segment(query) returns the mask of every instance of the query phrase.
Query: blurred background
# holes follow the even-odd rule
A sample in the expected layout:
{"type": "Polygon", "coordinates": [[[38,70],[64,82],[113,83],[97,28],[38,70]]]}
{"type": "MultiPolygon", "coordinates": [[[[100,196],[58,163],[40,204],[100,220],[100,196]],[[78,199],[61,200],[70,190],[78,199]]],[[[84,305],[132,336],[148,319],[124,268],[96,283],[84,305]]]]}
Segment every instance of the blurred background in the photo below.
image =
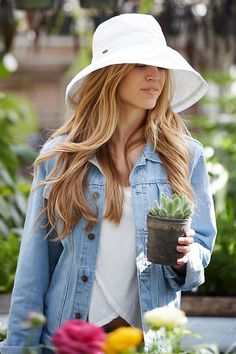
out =
{"type": "Polygon", "coordinates": [[[26,201],[30,187],[33,162],[42,144],[65,119],[64,93],[66,85],[72,76],[89,62],[91,55],[90,47],[92,35],[98,24],[114,15],[131,12],[150,13],[160,22],[167,39],[168,44],[181,52],[204,77],[209,84],[209,91],[206,97],[182,114],[193,136],[204,144],[217,214],[218,235],[211,263],[206,272],[206,283],[190,295],[195,296],[203,295],[236,298],[236,65],[236,0],[230,0],[105,0],[14,0],[0,0],[0,293],[11,293],[26,207],[26,201]]]}

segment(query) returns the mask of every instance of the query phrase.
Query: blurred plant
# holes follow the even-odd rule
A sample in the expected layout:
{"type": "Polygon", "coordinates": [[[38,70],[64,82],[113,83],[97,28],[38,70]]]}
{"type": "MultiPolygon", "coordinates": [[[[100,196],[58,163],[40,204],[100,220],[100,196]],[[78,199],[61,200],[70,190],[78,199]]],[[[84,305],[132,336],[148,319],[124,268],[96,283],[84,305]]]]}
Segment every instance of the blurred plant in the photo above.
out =
{"type": "Polygon", "coordinates": [[[14,36],[16,32],[16,20],[15,20],[13,8],[12,1],[8,0],[1,0],[0,3],[0,45],[1,43],[0,52],[0,58],[2,58],[4,54],[8,53],[10,50],[12,46],[14,36]]]}
{"type": "Polygon", "coordinates": [[[101,354],[104,341],[105,341],[106,336],[102,328],[98,327],[95,325],[87,322],[76,320],[69,320],[58,329],[57,329],[52,338],[52,342],[56,348],[57,354],[74,354],[78,353],[89,354],[101,354]]]}
{"type": "Polygon", "coordinates": [[[235,79],[230,73],[220,72],[207,72],[205,77],[212,87],[213,94],[202,101],[203,108],[207,113],[208,117],[193,117],[191,121],[194,134],[203,144],[206,148],[207,163],[215,202],[218,232],[212,258],[210,265],[206,269],[206,282],[198,289],[198,293],[203,294],[226,295],[236,295],[236,241],[235,237],[236,231],[236,174],[235,170],[236,160],[236,123],[235,119],[236,111],[236,99],[232,89],[235,84],[235,79]]]}
{"type": "MultiPolygon", "coordinates": [[[[4,340],[5,339],[7,334],[7,330],[6,329],[2,329],[0,326],[0,342],[4,340]]],[[[1,326],[1,322],[0,324],[1,326]]]]}
{"type": "MultiPolygon", "coordinates": [[[[26,199],[29,193],[30,185],[24,178],[20,168],[22,163],[31,165],[37,153],[21,142],[26,140],[27,135],[34,130],[35,125],[31,124],[33,115],[31,110],[27,104],[26,100],[0,92],[0,186],[0,284],[0,292],[9,292],[12,288],[17,259],[20,245],[20,237],[22,233],[26,207],[26,199]]],[[[4,61],[0,61],[0,69],[5,67],[5,71],[0,71],[0,78],[10,74],[10,70],[6,70],[4,61]]]]}
{"type": "Polygon", "coordinates": [[[223,296],[227,294],[229,296],[235,296],[236,292],[236,253],[236,229],[235,208],[234,201],[228,197],[224,206],[225,210],[217,214],[217,223],[218,233],[214,250],[210,265],[205,269],[206,282],[198,289],[198,293],[201,294],[218,295],[223,296]]]}
{"type": "Polygon", "coordinates": [[[183,336],[188,335],[193,333],[183,327],[187,322],[187,318],[182,310],[175,308],[159,307],[145,313],[144,318],[147,325],[152,331],[156,332],[156,338],[160,338],[154,341],[149,348],[148,352],[154,354],[161,353],[163,349],[168,353],[181,353],[181,340],[183,336]],[[160,340],[161,345],[158,344],[160,340]]]}
{"type": "Polygon", "coordinates": [[[0,116],[0,129],[1,133],[0,140],[0,247],[1,251],[0,256],[0,292],[9,292],[12,288],[17,259],[20,245],[20,237],[22,233],[26,207],[26,198],[29,192],[30,186],[21,176],[21,181],[19,181],[19,177],[17,177],[19,165],[19,161],[14,151],[12,143],[14,139],[9,132],[9,128],[14,121],[13,116],[14,116],[13,111],[8,114],[4,114],[2,109],[0,116]]]}
{"type": "Polygon", "coordinates": [[[26,196],[29,191],[29,186],[26,182],[20,183],[16,183],[11,164],[9,166],[12,174],[10,174],[1,159],[0,164],[0,250],[1,248],[0,257],[0,292],[10,292],[12,288],[20,244],[20,237],[22,233],[26,207],[26,196]]]}
{"type": "MultiPolygon", "coordinates": [[[[104,332],[103,328],[91,323],[79,320],[68,320],[54,332],[51,342],[47,345],[40,345],[41,349],[49,349],[49,352],[60,354],[165,354],[219,354],[218,346],[215,344],[199,344],[188,346],[182,342],[185,336],[192,336],[199,338],[201,337],[184,327],[188,320],[183,311],[176,308],[160,307],[144,313],[144,321],[147,326],[149,335],[150,333],[153,341],[148,345],[144,346],[143,334],[140,329],[133,327],[120,327],[107,334],[104,332]]],[[[32,348],[35,331],[45,325],[46,320],[45,316],[37,312],[30,312],[28,318],[22,325],[22,329],[28,329],[28,332],[22,354],[36,354],[35,349],[32,348]]],[[[224,354],[236,354],[236,343],[233,343],[229,349],[224,354]]]]}
{"type": "Polygon", "coordinates": [[[141,330],[137,328],[131,327],[121,327],[107,334],[107,337],[104,344],[103,349],[105,354],[133,353],[137,353],[139,347],[141,351],[143,340],[143,335],[141,330]]]}
{"type": "MultiPolygon", "coordinates": [[[[20,120],[25,120],[25,109],[19,105],[19,101],[2,94],[0,97],[0,104],[1,108],[0,113],[0,129],[1,133],[0,142],[0,214],[0,234],[6,238],[11,233],[17,230],[17,234],[19,234],[23,226],[26,206],[26,197],[28,194],[30,186],[26,183],[22,177],[17,177],[19,169],[19,158],[16,154],[18,150],[18,145],[15,145],[15,138],[11,128],[20,120]]],[[[21,147],[20,152],[21,157],[28,162],[32,163],[36,155],[27,145],[21,147]]]]}
{"type": "MultiPolygon", "coordinates": [[[[174,353],[193,354],[220,354],[217,345],[211,344],[194,345],[187,348],[182,348],[182,340],[187,334],[198,338],[200,337],[184,327],[187,321],[187,318],[184,312],[176,308],[159,307],[145,313],[144,320],[151,334],[153,339],[149,346],[145,346],[143,340],[143,334],[140,329],[133,327],[120,327],[107,334],[104,332],[103,328],[99,327],[94,324],[79,320],[69,320],[56,330],[52,338],[52,342],[54,346],[42,346],[50,349],[57,354],[150,354],[160,354],[166,353],[170,354],[174,353]]],[[[28,342],[28,338],[33,334],[30,330],[27,341],[28,349],[31,343],[28,342]]],[[[29,349],[23,353],[25,354],[34,353],[29,349]]],[[[31,323],[31,328],[34,329],[35,325],[31,323]]]]}
{"type": "Polygon", "coordinates": [[[154,6],[154,2],[156,1],[152,0],[140,0],[139,3],[140,3],[139,8],[139,13],[143,13],[145,14],[152,13],[153,8],[154,6]]]}
{"type": "Polygon", "coordinates": [[[13,286],[15,272],[18,256],[20,244],[20,241],[19,236],[13,233],[7,236],[9,237],[5,240],[1,234],[0,235],[0,250],[1,248],[0,257],[0,293],[6,293],[10,292],[13,286]]]}
{"type": "Polygon", "coordinates": [[[33,348],[33,351],[30,347],[31,344],[35,334],[36,330],[44,325],[46,321],[46,317],[43,314],[33,311],[31,312],[30,312],[27,319],[22,325],[23,328],[28,329],[29,329],[28,334],[27,338],[26,336],[25,345],[22,354],[37,354],[33,348]]]}

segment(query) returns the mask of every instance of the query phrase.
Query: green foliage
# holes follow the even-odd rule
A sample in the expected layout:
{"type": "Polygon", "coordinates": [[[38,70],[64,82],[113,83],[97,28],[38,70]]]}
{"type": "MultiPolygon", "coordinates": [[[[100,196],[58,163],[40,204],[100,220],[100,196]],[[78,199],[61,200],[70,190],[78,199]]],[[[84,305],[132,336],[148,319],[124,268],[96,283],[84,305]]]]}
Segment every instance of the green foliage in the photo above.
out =
{"type": "Polygon", "coordinates": [[[0,144],[0,165],[4,166],[9,173],[13,176],[14,175],[15,167],[18,162],[16,156],[12,150],[11,145],[13,138],[10,133],[10,126],[14,124],[14,121],[19,117],[16,113],[15,107],[11,99],[9,100],[3,92],[0,96],[0,129],[1,133],[0,144]]]}
{"type": "Polygon", "coordinates": [[[20,183],[15,181],[8,172],[7,169],[2,168],[0,171],[0,234],[7,238],[11,232],[17,232],[17,234],[21,234],[25,216],[26,204],[26,198],[29,192],[30,187],[30,183],[24,182],[20,183]]]}
{"type": "Polygon", "coordinates": [[[185,219],[189,218],[192,212],[187,199],[184,195],[180,195],[174,194],[169,197],[163,193],[161,196],[159,205],[157,201],[155,201],[154,207],[149,210],[149,212],[152,216],[156,216],[165,218],[178,219],[185,219]]]}
{"type": "Polygon", "coordinates": [[[227,204],[225,207],[225,211],[217,215],[217,220],[218,234],[214,250],[210,264],[206,269],[205,273],[206,275],[206,282],[199,288],[198,293],[201,294],[226,295],[224,294],[235,296],[236,292],[236,244],[236,225],[234,205],[234,201],[227,198],[227,204]]]}
{"type": "Polygon", "coordinates": [[[152,13],[153,5],[154,7],[154,0],[140,0],[139,11],[139,13],[143,13],[145,14],[152,13]]]}
{"type": "Polygon", "coordinates": [[[204,77],[208,83],[210,81],[218,85],[219,86],[227,86],[232,83],[234,82],[234,78],[231,76],[229,72],[215,71],[209,71],[211,70],[204,72],[204,77]]]}
{"type": "Polygon", "coordinates": [[[218,94],[213,98],[208,98],[201,102],[209,107],[214,107],[214,112],[219,112],[210,117],[193,117],[192,122],[192,129],[196,138],[202,142],[205,147],[208,156],[207,163],[210,176],[216,210],[216,215],[218,232],[210,264],[206,269],[206,282],[198,289],[198,293],[202,294],[223,295],[236,295],[236,192],[236,174],[235,170],[236,162],[236,122],[235,118],[236,110],[236,102],[235,95],[231,94],[230,85],[236,81],[229,73],[213,72],[208,72],[205,78],[215,84],[218,94]]]}
{"type": "MultiPolygon", "coordinates": [[[[26,198],[29,191],[29,185],[25,181],[19,182],[17,177],[19,168],[19,159],[16,153],[17,149],[17,145],[15,143],[16,139],[12,129],[15,123],[22,119],[25,119],[24,109],[23,112],[18,104],[18,101],[13,98],[2,94],[0,98],[0,129],[1,133],[0,140],[0,235],[6,237],[17,229],[18,235],[22,229],[25,215],[26,203],[26,198]]],[[[25,147],[26,154],[27,158],[30,150],[29,147],[25,147]]],[[[32,153],[30,164],[32,162],[35,155],[32,153]]],[[[24,154],[21,150],[21,157],[24,159],[24,154]]]]}
{"type": "Polygon", "coordinates": [[[37,118],[35,112],[33,108],[27,99],[23,96],[7,95],[0,91],[0,117],[1,123],[7,131],[8,139],[9,135],[14,138],[14,144],[20,144],[24,143],[28,139],[29,135],[33,134],[37,131],[38,127],[37,118]]]}
{"type": "MultiPolygon", "coordinates": [[[[26,204],[26,199],[28,195],[31,184],[26,181],[21,172],[21,162],[29,164],[32,164],[36,154],[32,149],[22,142],[27,140],[30,132],[35,131],[36,125],[32,124],[32,111],[26,100],[5,94],[0,91],[0,185],[0,277],[0,292],[9,292],[12,288],[17,259],[20,243],[20,237],[22,233],[25,216],[26,204]]],[[[0,69],[0,77],[5,75],[0,69]]]]}
{"type": "Polygon", "coordinates": [[[9,71],[3,63],[4,62],[0,61],[0,78],[2,79],[8,77],[10,73],[9,71]]]}
{"type": "Polygon", "coordinates": [[[20,243],[20,239],[18,235],[12,233],[12,234],[8,235],[8,237],[6,240],[0,233],[0,250],[1,248],[0,257],[0,290],[1,294],[3,292],[8,293],[12,288],[13,284],[16,265],[19,251],[20,243]]]}
{"type": "MultiPolygon", "coordinates": [[[[82,47],[77,54],[73,63],[68,70],[65,75],[65,80],[68,81],[77,73],[85,67],[90,63],[92,54],[90,49],[86,47],[82,47]]],[[[91,35],[89,34],[85,34],[83,35],[88,37],[88,41],[91,41],[91,35]]]]}
{"type": "Polygon", "coordinates": [[[7,330],[4,330],[0,328],[0,342],[4,340],[5,339],[7,334],[7,330]]]}

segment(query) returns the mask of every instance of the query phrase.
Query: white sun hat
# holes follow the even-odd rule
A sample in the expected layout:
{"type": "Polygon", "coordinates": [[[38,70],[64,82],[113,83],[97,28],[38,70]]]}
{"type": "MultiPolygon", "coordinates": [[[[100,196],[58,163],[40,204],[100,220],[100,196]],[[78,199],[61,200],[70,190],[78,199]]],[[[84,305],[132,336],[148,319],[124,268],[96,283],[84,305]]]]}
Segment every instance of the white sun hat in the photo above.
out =
{"type": "Polygon", "coordinates": [[[167,46],[165,38],[161,28],[158,22],[153,16],[144,14],[129,13],[116,16],[109,19],[99,25],[94,33],[93,40],[93,54],[91,63],[77,74],[70,82],[66,89],[65,101],[70,108],[75,109],[79,100],[78,89],[85,77],[96,70],[111,65],[116,64],[137,63],[169,69],[171,73],[173,95],[171,101],[172,109],[176,112],[180,112],[191,106],[201,98],[207,91],[208,85],[202,77],[186,60],[182,55],[175,50],[167,46]]]}

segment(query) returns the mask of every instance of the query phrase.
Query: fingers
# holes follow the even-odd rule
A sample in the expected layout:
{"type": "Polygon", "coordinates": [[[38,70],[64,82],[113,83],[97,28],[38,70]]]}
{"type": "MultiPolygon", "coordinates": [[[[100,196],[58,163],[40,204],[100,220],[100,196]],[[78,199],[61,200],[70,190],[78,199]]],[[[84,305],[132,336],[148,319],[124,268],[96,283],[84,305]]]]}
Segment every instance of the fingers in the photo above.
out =
{"type": "Polygon", "coordinates": [[[186,230],[185,236],[182,236],[178,238],[178,244],[181,245],[187,246],[192,244],[194,242],[194,238],[193,238],[195,234],[195,231],[191,229],[187,231],[186,230]]]}
{"type": "Polygon", "coordinates": [[[185,235],[187,237],[194,237],[195,234],[195,230],[191,229],[187,231],[186,230],[185,235]]]}
{"type": "Polygon", "coordinates": [[[178,252],[186,254],[184,253],[187,253],[191,251],[191,245],[181,246],[183,245],[179,246],[179,244],[176,248],[178,252]]]}
{"type": "Polygon", "coordinates": [[[189,245],[193,243],[194,241],[193,237],[179,237],[178,240],[178,244],[181,245],[189,245]]]}
{"type": "Polygon", "coordinates": [[[182,254],[182,257],[177,260],[177,264],[180,265],[185,265],[189,260],[189,255],[188,255],[191,250],[191,246],[194,242],[194,239],[195,231],[191,229],[185,233],[185,236],[182,236],[178,238],[178,244],[176,248],[177,251],[182,254]]]}
{"type": "Polygon", "coordinates": [[[184,265],[189,261],[189,257],[186,255],[182,256],[184,257],[178,259],[177,261],[177,265],[182,266],[180,265],[184,265]]]}

